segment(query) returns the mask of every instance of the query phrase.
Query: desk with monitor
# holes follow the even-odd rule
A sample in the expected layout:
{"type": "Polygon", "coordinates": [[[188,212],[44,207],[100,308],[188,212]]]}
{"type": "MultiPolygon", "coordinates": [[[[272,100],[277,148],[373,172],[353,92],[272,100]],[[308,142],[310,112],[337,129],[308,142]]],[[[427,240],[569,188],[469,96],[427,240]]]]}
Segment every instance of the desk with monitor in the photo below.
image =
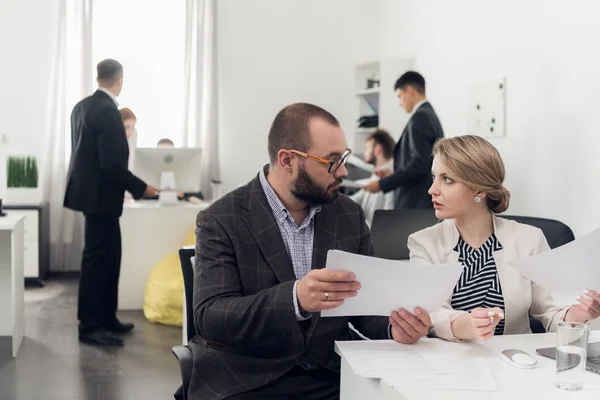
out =
{"type": "Polygon", "coordinates": [[[151,270],[169,254],[177,253],[190,231],[194,229],[197,213],[209,206],[208,202],[197,204],[177,200],[177,192],[199,192],[201,181],[200,172],[201,150],[197,148],[137,148],[135,152],[134,163],[132,172],[146,182],[162,189],[159,200],[126,201],[120,222],[122,237],[122,257],[119,287],[119,310],[142,310],[146,284],[151,270]]]}

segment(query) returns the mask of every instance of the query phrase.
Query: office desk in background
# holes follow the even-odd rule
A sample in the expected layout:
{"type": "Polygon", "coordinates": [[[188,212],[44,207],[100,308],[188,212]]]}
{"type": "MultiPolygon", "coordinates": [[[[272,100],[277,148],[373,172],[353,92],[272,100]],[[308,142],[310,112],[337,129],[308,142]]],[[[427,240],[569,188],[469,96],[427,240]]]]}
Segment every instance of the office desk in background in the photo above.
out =
{"type": "MultiPolygon", "coordinates": [[[[567,392],[556,388],[556,364],[554,360],[537,355],[534,349],[555,346],[555,334],[546,334],[512,335],[496,336],[487,342],[453,343],[437,339],[423,338],[415,345],[447,351],[462,351],[466,345],[475,355],[486,357],[489,367],[498,387],[498,391],[490,392],[446,390],[431,390],[420,388],[410,388],[390,387],[384,380],[364,378],[355,374],[342,355],[341,386],[341,400],[362,400],[366,399],[393,400],[407,399],[414,400],[447,399],[465,400],[508,399],[514,400],[527,399],[600,399],[600,375],[586,371],[584,390],[577,392],[567,392]],[[538,363],[534,369],[520,369],[510,366],[500,358],[501,351],[512,348],[520,349],[535,357],[538,363]]],[[[600,331],[590,331],[590,342],[600,342],[600,331]]],[[[336,351],[339,355],[342,349],[353,342],[336,342],[336,351]]]]}
{"type": "Polygon", "coordinates": [[[9,211],[6,216],[0,218],[0,361],[16,356],[24,335],[24,324],[25,320],[24,307],[24,215],[17,212],[9,211]]]}
{"type": "Polygon", "coordinates": [[[119,286],[119,310],[142,310],[146,284],[151,270],[169,254],[177,253],[189,233],[195,226],[196,217],[198,212],[208,207],[209,203],[197,204],[182,201],[173,206],[159,206],[158,201],[147,200],[127,201],[124,206],[123,214],[120,220],[122,239],[122,259],[119,286]]]}

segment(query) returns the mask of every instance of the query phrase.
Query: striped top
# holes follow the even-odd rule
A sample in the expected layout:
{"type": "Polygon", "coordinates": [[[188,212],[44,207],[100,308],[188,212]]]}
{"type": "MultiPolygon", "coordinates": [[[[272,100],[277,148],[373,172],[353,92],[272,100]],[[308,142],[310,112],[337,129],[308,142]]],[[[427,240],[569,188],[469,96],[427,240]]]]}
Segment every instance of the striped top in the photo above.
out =
{"type": "MultiPolygon", "coordinates": [[[[465,311],[469,312],[474,309],[480,307],[490,308],[498,307],[504,310],[504,300],[493,254],[494,252],[502,249],[502,246],[494,234],[479,248],[474,249],[461,238],[460,238],[454,250],[459,253],[459,262],[464,266],[462,274],[454,289],[451,301],[452,309],[465,311]]],[[[495,329],[495,335],[502,335],[504,331],[504,320],[500,320],[495,329]]]]}

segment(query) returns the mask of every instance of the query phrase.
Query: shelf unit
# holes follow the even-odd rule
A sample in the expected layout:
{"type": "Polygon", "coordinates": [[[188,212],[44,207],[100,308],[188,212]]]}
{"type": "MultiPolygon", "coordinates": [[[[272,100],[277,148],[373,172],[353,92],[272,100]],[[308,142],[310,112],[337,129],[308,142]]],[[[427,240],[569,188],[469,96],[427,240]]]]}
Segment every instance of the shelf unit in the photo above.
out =
{"type": "MultiPolygon", "coordinates": [[[[403,73],[411,69],[413,64],[411,59],[394,59],[390,60],[383,60],[358,64],[355,68],[355,95],[357,103],[355,122],[362,116],[379,115],[378,128],[386,129],[394,138],[398,140],[409,117],[400,106],[395,92],[393,88],[395,82],[403,73]],[[380,85],[374,84],[369,87],[368,80],[378,81],[380,85]]],[[[363,128],[355,127],[353,133],[354,137],[349,140],[355,153],[362,154],[365,139],[375,128],[363,128]]]]}

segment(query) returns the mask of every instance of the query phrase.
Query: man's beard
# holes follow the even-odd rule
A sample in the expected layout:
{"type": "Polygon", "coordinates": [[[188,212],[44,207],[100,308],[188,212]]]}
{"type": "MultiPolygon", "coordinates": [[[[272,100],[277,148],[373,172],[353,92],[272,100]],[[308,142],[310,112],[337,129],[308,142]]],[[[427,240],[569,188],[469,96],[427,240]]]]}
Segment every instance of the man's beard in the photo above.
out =
{"type": "Polygon", "coordinates": [[[375,156],[373,154],[370,158],[365,160],[365,162],[372,165],[376,165],[377,161],[375,156]]]}
{"type": "Polygon", "coordinates": [[[330,191],[329,189],[342,183],[343,179],[340,178],[330,185],[325,190],[310,177],[302,166],[299,171],[297,179],[293,183],[292,187],[290,191],[296,198],[312,205],[322,205],[330,203],[336,200],[339,195],[339,190],[337,189],[330,191]]]}

